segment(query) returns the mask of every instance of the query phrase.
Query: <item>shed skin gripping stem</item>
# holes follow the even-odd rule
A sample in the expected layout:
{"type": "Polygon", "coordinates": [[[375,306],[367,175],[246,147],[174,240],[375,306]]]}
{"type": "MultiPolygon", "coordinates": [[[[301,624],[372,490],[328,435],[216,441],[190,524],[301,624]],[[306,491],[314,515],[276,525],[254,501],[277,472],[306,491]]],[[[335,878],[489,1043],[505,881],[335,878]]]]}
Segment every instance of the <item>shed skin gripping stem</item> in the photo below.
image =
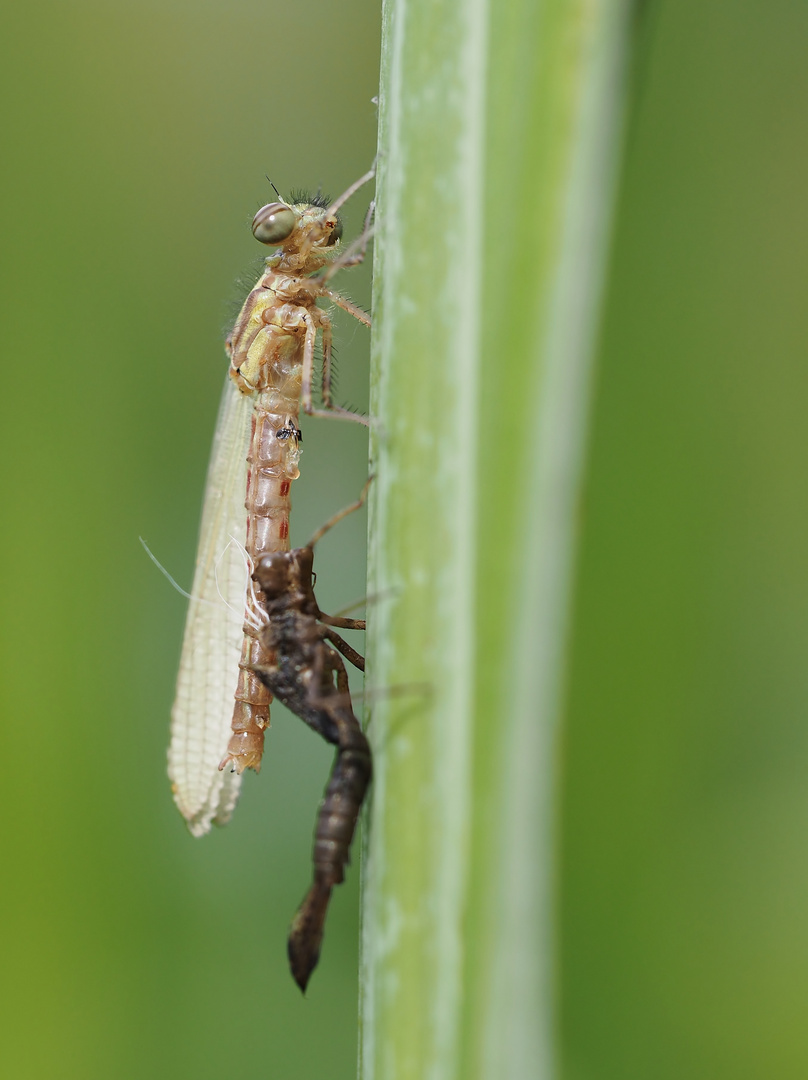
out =
{"type": "Polygon", "coordinates": [[[317,821],[313,855],[314,871],[312,884],[293,921],[288,940],[288,953],[292,975],[303,992],[320,956],[325,918],[333,887],[343,881],[355,828],[372,772],[370,746],[353,711],[343,657],[364,671],[364,660],[332,627],[364,629],[364,621],[327,617],[320,610],[313,591],[313,545],[327,530],[363,503],[367,487],[358,501],[332,518],[304,548],[264,555],[253,574],[263,594],[267,619],[261,638],[270,661],[253,669],[255,675],[286,706],[338,750],[317,821]]]}
{"type": "Polygon", "coordinates": [[[299,474],[299,412],[368,423],[367,418],[335,406],[331,399],[331,322],[317,300],[331,301],[369,327],[369,316],[328,287],[334,272],[362,261],[369,234],[369,217],[359,240],[342,252],[339,207],[374,175],[372,169],[332,203],[319,197],[267,204],[254,216],[253,232],[257,240],[276,249],[242,308],[226,344],[229,365],[208,473],[199,545],[173,710],[168,765],[174,798],[193,835],[200,836],[229,820],[236,802],[244,769],[259,770],[272,695],[255,671],[272,663],[262,639],[262,596],[249,576],[263,555],[289,551],[290,487],[299,474]],[[316,337],[322,335],[322,409],[312,403],[316,337]]]}

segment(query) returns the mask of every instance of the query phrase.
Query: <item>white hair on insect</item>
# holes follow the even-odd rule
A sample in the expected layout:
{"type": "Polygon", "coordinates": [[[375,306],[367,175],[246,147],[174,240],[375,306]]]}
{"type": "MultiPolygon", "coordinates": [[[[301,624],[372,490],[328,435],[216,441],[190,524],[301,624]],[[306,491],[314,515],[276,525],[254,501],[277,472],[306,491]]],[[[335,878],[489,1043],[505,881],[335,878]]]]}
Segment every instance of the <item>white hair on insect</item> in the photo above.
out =
{"type": "MultiPolygon", "coordinates": [[[[215,574],[218,593],[221,603],[191,593],[182,588],[172,575],[160,562],[151,550],[143,537],[137,537],[149,558],[177,592],[185,598],[218,609],[225,608],[233,612],[237,610],[226,598],[219,587],[218,578],[218,568],[230,545],[225,548],[217,560],[215,574]]],[[[255,630],[260,630],[268,620],[258,601],[254,584],[251,577],[254,566],[243,545],[231,535],[231,540],[246,561],[247,582],[245,586],[249,617],[247,621],[255,630]]]]}
{"type": "MultiPolygon", "coordinates": [[[[253,578],[255,565],[245,546],[237,538],[230,534],[230,541],[216,562],[216,581],[218,590],[218,567],[230,546],[233,545],[241,556],[244,564],[245,579],[243,592],[245,609],[244,618],[248,626],[255,631],[259,631],[268,624],[268,617],[260,602],[253,578]]],[[[219,590],[219,594],[230,611],[236,611],[219,590]]]]}

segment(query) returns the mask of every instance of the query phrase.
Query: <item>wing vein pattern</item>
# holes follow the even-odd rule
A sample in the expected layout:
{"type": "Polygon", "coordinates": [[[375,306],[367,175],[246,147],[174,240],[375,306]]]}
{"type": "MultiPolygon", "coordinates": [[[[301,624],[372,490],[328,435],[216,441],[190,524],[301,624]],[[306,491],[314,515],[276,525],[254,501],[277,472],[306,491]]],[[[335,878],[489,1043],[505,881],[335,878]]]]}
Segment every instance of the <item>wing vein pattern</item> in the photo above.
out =
{"type": "Polygon", "coordinates": [[[198,552],[187,618],[172,720],[168,761],[174,799],[194,836],[205,835],[213,822],[219,826],[228,822],[238,797],[241,780],[239,772],[217,769],[228,745],[233,708],[234,674],[238,671],[248,573],[243,548],[246,537],[245,493],[248,452],[253,401],[251,395],[241,394],[228,374],[222,396],[205,491],[198,552]]]}

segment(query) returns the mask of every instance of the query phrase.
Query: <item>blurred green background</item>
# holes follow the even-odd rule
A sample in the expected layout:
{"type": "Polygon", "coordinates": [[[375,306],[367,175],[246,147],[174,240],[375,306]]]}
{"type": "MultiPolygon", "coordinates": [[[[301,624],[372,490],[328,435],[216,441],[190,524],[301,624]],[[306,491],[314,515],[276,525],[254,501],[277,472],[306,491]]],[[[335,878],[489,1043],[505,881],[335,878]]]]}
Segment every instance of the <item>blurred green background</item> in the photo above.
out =
{"type": "Polygon", "coordinates": [[[561,917],[562,1021],[568,1080],[731,1080],[808,1078],[808,453],[808,142],[808,4],[787,1],[679,2],[653,4],[641,46],[641,91],[631,127],[607,294],[584,509],[566,735],[561,917]]]}
{"type": "MultiPolygon", "coordinates": [[[[165,773],[166,735],[185,607],[141,551],[139,534],[182,583],[189,584],[204,477],[224,370],[222,332],[262,254],[247,228],[255,208],[270,198],[266,172],[283,192],[304,184],[339,193],[374,157],[380,12],[351,0],[340,5],[40,3],[9,15],[1,49],[6,128],[2,196],[3,442],[2,833],[4,884],[0,898],[2,1071],[11,1078],[354,1077],[358,868],[335,896],[323,958],[303,1001],[285,968],[286,927],[309,882],[311,832],[332,752],[277,707],[261,777],[248,776],[240,808],[228,829],[193,842],[172,805],[165,773]]],[[[606,306],[582,531],[564,761],[561,909],[561,1025],[568,1080],[808,1077],[808,754],[808,559],[806,369],[808,7],[797,0],[680,2],[656,5],[642,41],[641,89],[630,131],[606,306]]],[[[301,479],[295,486],[294,543],[356,495],[365,473],[366,439],[358,426],[307,422],[301,479]]],[[[318,554],[321,603],[328,609],[363,594],[364,520],[357,514],[324,541],[318,554]]],[[[339,322],[342,400],[364,407],[368,335],[348,319],[339,322]]],[[[367,270],[342,278],[346,292],[368,305],[367,270]]],[[[363,195],[346,212],[348,236],[358,229],[367,201],[363,195]]]]}
{"type": "MultiPolygon", "coordinates": [[[[167,731],[186,605],[148,561],[138,535],[187,589],[191,579],[205,473],[225,368],[223,335],[266,251],[255,242],[248,226],[257,207],[274,198],[264,173],[284,192],[304,185],[338,194],[369,167],[376,152],[380,12],[366,3],[44,3],[6,14],[2,65],[5,136],[3,179],[3,579],[3,887],[0,899],[0,1071],[13,1078],[348,1077],[355,1075],[358,865],[334,897],[322,960],[304,1001],[288,973],[285,942],[289,923],[310,882],[313,823],[333,755],[301,722],[275,708],[263,772],[246,777],[242,802],[229,828],[193,841],[172,803],[165,768],[167,731]]],[[[320,522],[357,496],[367,471],[366,433],[357,425],[304,422],[302,477],[295,486],[292,540],[303,543],[320,522]]],[[[332,608],[364,595],[365,516],[357,514],[324,540],[318,552],[321,603],[332,608]]],[[[342,399],[367,407],[368,331],[347,317],[337,326],[342,399]]],[[[361,270],[343,279],[348,293],[369,307],[369,272],[361,270]]],[[[346,236],[360,228],[371,188],[346,209],[346,236]]]]}

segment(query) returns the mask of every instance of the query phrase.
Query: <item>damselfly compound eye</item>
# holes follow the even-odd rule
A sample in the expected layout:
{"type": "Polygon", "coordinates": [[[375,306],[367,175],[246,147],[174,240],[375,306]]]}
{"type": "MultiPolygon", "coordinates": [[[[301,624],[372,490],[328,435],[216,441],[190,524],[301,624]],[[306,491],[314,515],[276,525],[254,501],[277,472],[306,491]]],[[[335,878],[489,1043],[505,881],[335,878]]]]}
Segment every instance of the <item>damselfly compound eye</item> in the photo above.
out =
{"type": "Polygon", "coordinates": [[[297,216],[294,211],[283,203],[266,204],[256,214],[253,220],[252,227],[253,234],[258,241],[268,245],[279,244],[289,237],[297,222],[297,216]]]}

